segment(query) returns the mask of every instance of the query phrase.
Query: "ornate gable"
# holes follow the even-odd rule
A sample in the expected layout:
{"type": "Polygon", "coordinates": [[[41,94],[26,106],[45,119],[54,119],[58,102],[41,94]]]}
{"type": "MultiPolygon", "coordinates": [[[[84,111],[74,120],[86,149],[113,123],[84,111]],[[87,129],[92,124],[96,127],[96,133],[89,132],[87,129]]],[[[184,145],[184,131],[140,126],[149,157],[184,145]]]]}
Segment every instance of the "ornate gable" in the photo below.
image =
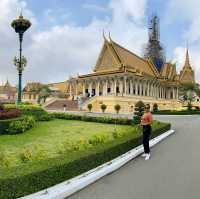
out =
{"type": "Polygon", "coordinates": [[[176,71],[176,65],[174,64],[169,63],[165,63],[161,69],[161,77],[166,78],[164,79],[174,80],[177,74],[176,71]]]}
{"type": "Polygon", "coordinates": [[[150,60],[146,60],[138,56],[132,52],[123,47],[111,40],[111,43],[116,52],[121,59],[123,65],[131,67],[136,70],[138,70],[145,74],[147,74],[154,77],[156,76],[157,78],[159,75],[159,74],[157,70],[153,64],[150,60]]]}
{"type": "Polygon", "coordinates": [[[94,71],[97,72],[104,71],[108,71],[117,70],[121,68],[121,62],[120,58],[119,58],[114,50],[110,44],[107,40],[108,39],[104,39],[104,44],[100,54],[97,61],[94,71]]]}

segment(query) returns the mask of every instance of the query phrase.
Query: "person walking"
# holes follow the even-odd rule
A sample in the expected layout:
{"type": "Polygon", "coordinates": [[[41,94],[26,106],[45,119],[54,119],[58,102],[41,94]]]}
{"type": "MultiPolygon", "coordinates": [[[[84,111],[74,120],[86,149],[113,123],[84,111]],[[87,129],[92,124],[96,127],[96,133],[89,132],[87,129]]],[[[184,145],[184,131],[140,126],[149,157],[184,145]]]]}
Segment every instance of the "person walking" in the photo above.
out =
{"type": "Polygon", "coordinates": [[[153,119],[152,115],[150,111],[150,105],[148,104],[146,104],[144,108],[144,113],[142,117],[141,118],[141,124],[143,128],[143,140],[144,154],[141,156],[146,158],[145,159],[145,160],[149,160],[150,159],[150,155],[149,140],[151,132],[151,126],[153,119]]]}

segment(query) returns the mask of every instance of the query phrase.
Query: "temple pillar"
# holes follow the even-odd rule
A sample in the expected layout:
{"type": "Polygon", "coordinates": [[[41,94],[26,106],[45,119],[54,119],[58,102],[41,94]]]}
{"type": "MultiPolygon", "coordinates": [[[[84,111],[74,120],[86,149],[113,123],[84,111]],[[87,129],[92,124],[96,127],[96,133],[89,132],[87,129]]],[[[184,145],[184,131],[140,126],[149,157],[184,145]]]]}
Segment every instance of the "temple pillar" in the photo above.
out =
{"type": "Polygon", "coordinates": [[[121,96],[123,93],[123,80],[120,80],[119,83],[119,89],[121,96]]]}
{"type": "Polygon", "coordinates": [[[177,86],[176,91],[176,98],[178,101],[179,97],[179,88],[177,86]]]}
{"type": "Polygon", "coordinates": [[[95,94],[97,96],[99,96],[99,94],[100,82],[101,81],[97,80],[95,94]]]}
{"type": "Polygon", "coordinates": [[[149,80],[147,83],[147,95],[149,98],[149,92],[150,94],[149,89],[149,80]]]}
{"type": "Polygon", "coordinates": [[[117,81],[118,80],[114,79],[114,94],[116,97],[117,94],[117,90],[116,92],[117,88],[117,81]]]}
{"type": "Polygon", "coordinates": [[[127,93],[127,85],[126,82],[127,84],[126,78],[125,76],[124,79],[124,95],[128,94],[127,93]]]}
{"type": "Polygon", "coordinates": [[[135,80],[135,95],[138,95],[138,82],[139,81],[135,80]]]}
{"type": "Polygon", "coordinates": [[[89,91],[89,95],[91,98],[92,94],[92,82],[89,82],[88,93],[89,91]]]}
{"type": "Polygon", "coordinates": [[[139,85],[139,96],[143,95],[142,94],[142,84],[140,80],[139,85]]]}
{"type": "Polygon", "coordinates": [[[132,79],[129,80],[130,88],[130,95],[133,95],[133,83],[132,79]]]}

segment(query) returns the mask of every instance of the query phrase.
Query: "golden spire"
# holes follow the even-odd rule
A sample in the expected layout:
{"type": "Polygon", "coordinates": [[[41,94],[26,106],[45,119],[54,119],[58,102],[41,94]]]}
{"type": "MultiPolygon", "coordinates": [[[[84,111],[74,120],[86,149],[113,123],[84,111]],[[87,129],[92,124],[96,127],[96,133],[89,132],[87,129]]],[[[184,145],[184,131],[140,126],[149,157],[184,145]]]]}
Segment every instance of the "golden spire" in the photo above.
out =
{"type": "Polygon", "coordinates": [[[187,47],[186,51],[186,55],[184,67],[188,67],[191,68],[189,56],[189,51],[187,47]]]}

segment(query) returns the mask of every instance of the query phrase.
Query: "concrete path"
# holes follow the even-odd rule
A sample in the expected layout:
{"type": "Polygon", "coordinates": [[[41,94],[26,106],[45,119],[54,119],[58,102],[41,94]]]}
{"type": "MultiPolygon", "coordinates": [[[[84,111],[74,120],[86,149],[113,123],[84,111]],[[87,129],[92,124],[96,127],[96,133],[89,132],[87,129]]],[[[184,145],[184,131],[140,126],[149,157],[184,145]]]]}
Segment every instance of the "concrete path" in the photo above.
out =
{"type": "Polygon", "coordinates": [[[172,128],[176,130],[176,133],[168,138],[164,141],[152,148],[152,157],[149,161],[145,161],[142,157],[139,157],[129,163],[117,171],[103,178],[86,188],[70,197],[68,199],[199,199],[200,197],[200,116],[155,116],[155,118],[164,121],[168,121],[172,123],[172,128]]]}

